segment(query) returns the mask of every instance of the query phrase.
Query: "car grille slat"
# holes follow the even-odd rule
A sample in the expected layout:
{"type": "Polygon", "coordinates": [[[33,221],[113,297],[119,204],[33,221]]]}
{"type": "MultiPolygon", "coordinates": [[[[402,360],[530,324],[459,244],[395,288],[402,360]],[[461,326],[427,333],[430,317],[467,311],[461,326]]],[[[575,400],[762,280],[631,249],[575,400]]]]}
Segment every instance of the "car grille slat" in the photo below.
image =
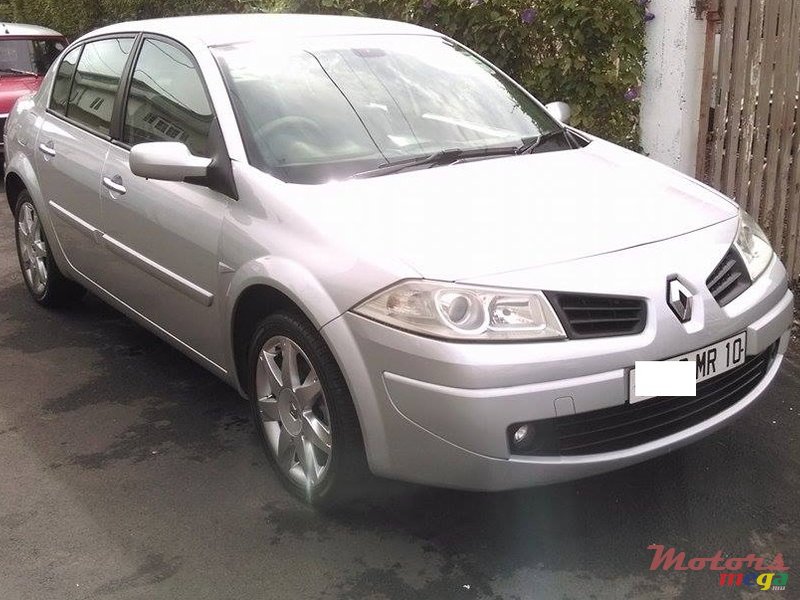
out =
{"type": "Polygon", "coordinates": [[[647,312],[645,300],[638,298],[555,292],[548,292],[547,296],[557,313],[569,337],[575,339],[612,336],[631,335],[639,333],[645,329],[647,312]]]}
{"type": "Polygon", "coordinates": [[[715,293],[719,296],[724,296],[729,287],[735,283],[741,278],[742,274],[743,273],[737,272],[733,273],[724,279],[719,285],[715,287],[715,293]]]}
{"type": "Polygon", "coordinates": [[[723,261],[720,265],[709,278],[707,282],[709,289],[714,288],[719,281],[736,265],[736,261],[731,259],[723,259],[723,261]]]}
{"type": "Polygon", "coordinates": [[[568,312],[579,312],[584,311],[599,312],[629,312],[638,310],[638,306],[633,308],[625,308],[610,306],[575,307],[567,306],[563,309],[568,312]]]}
{"type": "Polygon", "coordinates": [[[710,292],[720,306],[724,306],[732,301],[747,289],[752,283],[743,260],[735,249],[732,247],[707,279],[706,284],[710,292]]]}
{"type": "Polygon", "coordinates": [[[697,384],[697,395],[693,397],[657,397],[631,405],[627,404],[600,410],[532,422],[536,436],[536,444],[529,450],[518,454],[546,456],[563,456],[591,454],[621,450],[661,438],[700,423],[734,405],[752,391],[765,376],[777,351],[777,342],[762,354],[746,359],[743,364],[727,372],[697,384]]]}
{"type": "Polygon", "coordinates": [[[570,319],[570,323],[574,326],[579,325],[595,323],[597,324],[614,323],[634,322],[637,323],[640,321],[640,316],[634,317],[623,317],[601,318],[574,318],[570,319]]]}

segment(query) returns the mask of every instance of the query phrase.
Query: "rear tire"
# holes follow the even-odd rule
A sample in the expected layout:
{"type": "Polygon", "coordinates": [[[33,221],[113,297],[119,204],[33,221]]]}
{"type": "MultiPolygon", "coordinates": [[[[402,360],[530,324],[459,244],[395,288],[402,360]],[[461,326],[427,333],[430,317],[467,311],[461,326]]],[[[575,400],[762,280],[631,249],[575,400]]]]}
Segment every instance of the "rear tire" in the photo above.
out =
{"type": "Polygon", "coordinates": [[[268,316],[258,323],[252,338],[248,356],[249,394],[253,416],[260,440],[270,462],[285,488],[305,502],[319,508],[332,508],[360,495],[368,473],[361,431],[354,405],[342,373],[324,340],[305,316],[296,311],[284,310],[268,316]]]}
{"type": "Polygon", "coordinates": [[[66,278],[60,271],[54,259],[38,212],[28,192],[24,189],[17,197],[14,213],[16,246],[21,271],[27,288],[34,300],[45,307],[60,307],[68,305],[80,299],[85,293],[85,288],[66,278]]]}

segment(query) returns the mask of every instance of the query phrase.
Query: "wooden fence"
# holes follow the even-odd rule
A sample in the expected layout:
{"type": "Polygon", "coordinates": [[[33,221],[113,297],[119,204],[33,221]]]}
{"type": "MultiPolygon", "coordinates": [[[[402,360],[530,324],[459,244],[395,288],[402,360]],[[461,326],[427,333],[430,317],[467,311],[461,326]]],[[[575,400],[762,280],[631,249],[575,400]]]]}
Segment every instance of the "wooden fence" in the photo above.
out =
{"type": "Polygon", "coordinates": [[[793,278],[800,276],[800,133],[798,129],[798,113],[800,102],[800,0],[710,0],[706,17],[708,21],[697,166],[697,176],[735,199],[756,218],[768,234],[776,250],[783,258],[793,278]]]}

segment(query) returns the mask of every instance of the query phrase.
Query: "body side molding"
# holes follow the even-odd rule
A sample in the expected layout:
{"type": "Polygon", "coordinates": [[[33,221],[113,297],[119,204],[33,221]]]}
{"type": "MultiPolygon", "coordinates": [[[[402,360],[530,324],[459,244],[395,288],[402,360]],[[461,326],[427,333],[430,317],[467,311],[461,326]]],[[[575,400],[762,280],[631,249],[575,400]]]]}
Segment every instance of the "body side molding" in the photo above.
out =
{"type": "Polygon", "coordinates": [[[79,231],[96,242],[103,244],[116,254],[162,282],[195,301],[205,306],[212,306],[214,295],[132,249],[83,220],[53,201],[49,201],[49,204],[60,218],[79,231]]]}
{"type": "Polygon", "coordinates": [[[103,234],[103,240],[105,244],[111,251],[162,282],[195,301],[205,306],[211,306],[214,298],[213,294],[160,265],[110,236],[103,234]]]}

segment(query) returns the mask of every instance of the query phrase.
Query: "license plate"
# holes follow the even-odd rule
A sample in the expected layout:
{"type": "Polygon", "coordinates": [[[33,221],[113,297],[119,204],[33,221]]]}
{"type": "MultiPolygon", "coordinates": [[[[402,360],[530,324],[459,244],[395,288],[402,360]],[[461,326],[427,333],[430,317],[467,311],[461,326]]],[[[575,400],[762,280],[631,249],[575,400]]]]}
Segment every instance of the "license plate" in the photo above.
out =
{"type": "MultiPolygon", "coordinates": [[[[746,331],[716,343],[692,352],[669,359],[669,361],[694,361],[696,365],[696,383],[701,382],[726,372],[739,366],[746,360],[746,331]]],[[[645,400],[653,396],[635,396],[635,369],[631,369],[629,380],[629,400],[631,404],[645,400]]]]}

